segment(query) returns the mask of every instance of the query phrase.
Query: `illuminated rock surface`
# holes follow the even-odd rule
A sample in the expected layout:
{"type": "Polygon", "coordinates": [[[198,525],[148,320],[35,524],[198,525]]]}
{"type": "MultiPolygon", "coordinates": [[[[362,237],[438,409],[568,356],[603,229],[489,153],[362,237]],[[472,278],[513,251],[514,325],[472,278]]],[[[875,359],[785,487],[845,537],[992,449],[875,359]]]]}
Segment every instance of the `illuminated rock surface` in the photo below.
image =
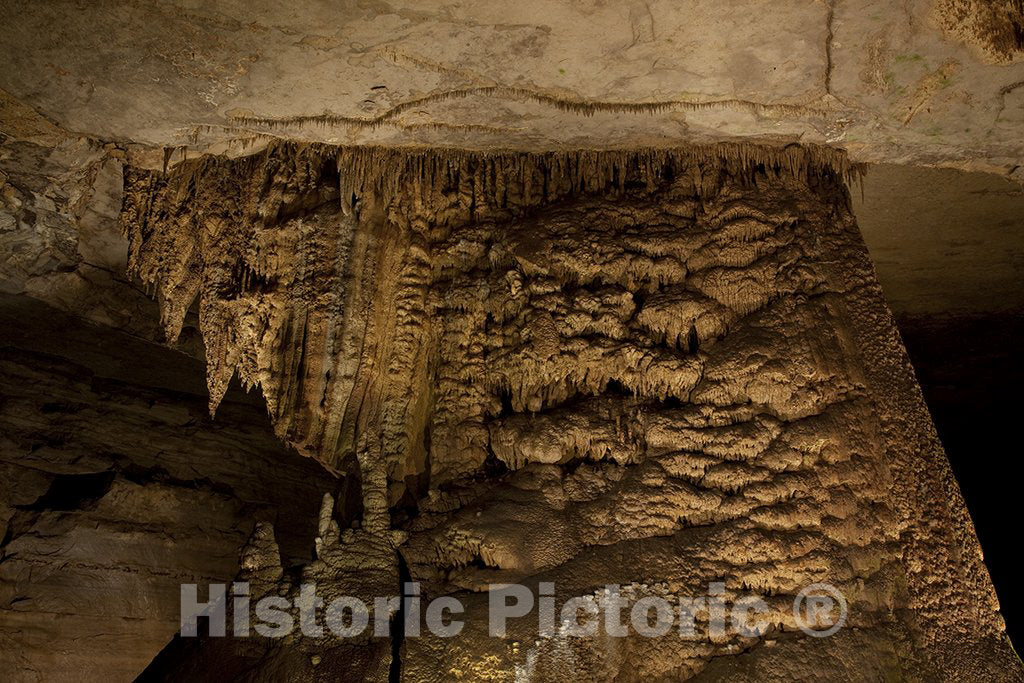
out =
{"type": "MultiPolygon", "coordinates": [[[[397,549],[427,596],[455,594],[467,605],[467,627],[458,639],[406,638],[399,656],[406,680],[531,676],[539,680],[624,680],[741,674],[760,680],[914,678],[1019,674],[971,527],[850,213],[842,159],[816,150],[717,146],[668,152],[525,156],[395,152],[281,144],[246,159],[188,161],[169,173],[129,175],[123,221],[131,240],[131,268],[156,289],[169,338],[197,294],[213,407],[234,371],[262,389],[279,435],[334,468],[360,472],[364,529],[347,539],[349,555],[392,541],[392,526],[409,534],[397,549]],[[554,581],[561,597],[590,594],[616,582],[634,594],[700,595],[709,580],[723,580],[732,598],[749,589],[770,597],[772,631],[761,638],[537,639],[533,622],[524,619],[503,639],[486,636],[487,583],[554,581]],[[849,629],[820,642],[797,631],[791,604],[801,587],[818,581],[838,586],[852,604],[849,629]]],[[[222,640],[204,662],[227,661],[222,640]]],[[[343,573],[334,585],[367,594],[343,573]]],[[[264,667],[284,656],[278,647],[261,659],[264,667]]]]}
{"type": "Polygon", "coordinates": [[[196,2],[30,2],[5,0],[0,7],[8,21],[0,47],[0,87],[67,129],[106,140],[154,146],[225,149],[277,137],[347,144],[378,144],[532,150],[672,146],[682,142],[755,139],[839,145],[857,161],[942,165],[1019,175],[1024,152],[1024,13],[1018,0],[910,0],[888,3],[853,0],[765,0],[668,2],[522,1],[511,4],[475,1],[341,3],[196,2]]]}
{"type": "MultiPolygon", "coordinates": [[[[0,2],[0,468],[0,678],[7,680],[130,680],[147,667],[145,678],[176,680],[1022,680],[975,533],[894,324],[894,310],[977,520],[1014,518],[1016,491],[979,454],[1005,455],[1000,435],[1015,436],[1015,343],[1024,305],[1024,205],[1024,15],[1020,0],[653,2],[386,3],[94,2],[0,2]],[[460,637],[177,639],[178,584],[224,582],[235,576],[251,583],[253,595],[296,596],[300,582],[315,582],[322,597],[397,595],[401,581],[418,580],[425,599],[454,595],[468,608],[460,637]],[[759,637],[714,634],[702,614],[694,638],[539,637],[532,613],[499,639],[486,636],[488,583],[555,584],[558,602],[620,584],[628,597],[702,595],[722,581],[729,600],[752,592],[768,600],[770,630],[759,637]],[[837,586],[849,600],[848,624],[829,639],[803,634],[791,609],[796,592],[819,580],[837,586]],[[913,164],[877,166],[861,186],[862,163],[913,164]]],[[[995,523],[980,533],[1005,606],[1019,583],[1005,532],[995,523]]]]}

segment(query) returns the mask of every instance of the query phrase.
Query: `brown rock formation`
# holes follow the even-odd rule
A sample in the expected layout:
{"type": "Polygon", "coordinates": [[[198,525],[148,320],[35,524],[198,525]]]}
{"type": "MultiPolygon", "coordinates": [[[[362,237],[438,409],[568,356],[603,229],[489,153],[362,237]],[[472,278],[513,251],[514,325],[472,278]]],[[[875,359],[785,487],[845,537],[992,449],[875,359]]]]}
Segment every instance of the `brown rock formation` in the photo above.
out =
{"type": "Polygon", "coordinates": [[[936,16],[939,24],[947,33],[976,46],[993,62],[1009,62],[1018,60],[1024,52],[1024,3],[1020,0],[1007,0],[1000,2],[981,0],[939,0],[936,4],[936,16]]]}
{"type": "MultiPolygon", "coordinates": [[[[397,654],[405,680],[631,680],[735,677],[741,680],[1021,679],[1021,666],[1009,647],[977,542],[849,210],[844,157],[824,149],[721,146],[645,152],[589,152],[537,155],[422,152],[281,144],[241,159],[202,158],[178,164],[168,173],[129,171],[123,223],[131,241],[130,268],[157,293],[167,337],[173,339],[197,296],[212,410],[217,408],[233,374],[262,389],[275,429],[285,441],[361,481],[362,529],[327,545],[329,553],[305,573],[341,594],[365,595],[368,568],[395,585],[395,546],[428,596],[457,595],[467,607],[465,630],[458,639],[409,638],[397,654]],[[710,581],[723,581],[728,598],[752,588],[770,599],[770,633],[755,638],[713,633],[698,619],[698,638],[536,638],[535,624],[519,622],[505,638],[487,637],[485,584],[555,582],[558,601],[622,583],[633,602],[647,595],[700,595],[710,581]],[[850,601],[850,627],[832,638],[817,640],[797,631],[790,605],[801,587],[819,581],[838,586],[850,601]]],[[[313,645],[299,638],[252,653],[210,638],[192,657],[249,658],[248,677],[271,679],[284,662],[307,658],[313,645]]],[[[313,678],[335,676],[348,651],[324,656],[319,669],[293,669],[313,678]]],[[[161,659],[152,675],[180,678],[199,660],[161,659]]],[[[283,577],[275,590],[294,591],[283,577]]]]}

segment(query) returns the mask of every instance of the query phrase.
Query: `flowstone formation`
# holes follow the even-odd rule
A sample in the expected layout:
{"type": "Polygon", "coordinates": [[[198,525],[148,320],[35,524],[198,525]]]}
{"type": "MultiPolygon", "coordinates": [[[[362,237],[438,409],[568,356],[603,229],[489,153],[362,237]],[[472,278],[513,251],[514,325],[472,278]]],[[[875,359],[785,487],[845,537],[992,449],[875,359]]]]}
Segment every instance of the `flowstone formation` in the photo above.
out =
{"type": "MultiPolygon", "coordinates": [[[[257,680],[287,671],[311,679],[337,677],[361,646],[367,659],[366,680],[718,680],[936,680],[1022,679],[973,531],[850,213],[846,181],[855,171],[840,153],[824,148],[719,145],[669,150],[528,154],[350,148],[279,143],[244,158],[196,158],[162,171],[128,170],[122,224],[131,241],[130,269],[156,292],[167,337],[173,340],[196,299],[207,356],[211,409],[215,409],[233,374],[261,388],[280,438],[358,482],[357,528],[342,531],[326,522],[319,559],[303,573],[333,594],[365,596],[404,577],[421,583],[423,599],[452,594],[466,606],[464,631],[456,638],[394,636],[390,650],[364,640],[333,650],[297,636],[271,646],[210,640],[154,662],[150,675],[173,679],[193,675],[200,660],[257,680]],[[488,637],[487,586],[501,583],[554,584],[556,603],[620,584],[630,605],[648,596],[703,596],[717,583],[727,602],[753,592],[768,601],[767,631],[758,636],[716,632],[706,611],[696,615],[694,636],[538,635],[535,616],[510,623],[505,637],[488,637]],[[800,631],[791,605],[803,586],[825,582],[841,590],[850,606],[846,626],[826,639],[800,631]]],[[[297,582],[277,567],[272,539],[256,537],[249,553],[268,578],[261,591],[294,595],[297,582]]]]}

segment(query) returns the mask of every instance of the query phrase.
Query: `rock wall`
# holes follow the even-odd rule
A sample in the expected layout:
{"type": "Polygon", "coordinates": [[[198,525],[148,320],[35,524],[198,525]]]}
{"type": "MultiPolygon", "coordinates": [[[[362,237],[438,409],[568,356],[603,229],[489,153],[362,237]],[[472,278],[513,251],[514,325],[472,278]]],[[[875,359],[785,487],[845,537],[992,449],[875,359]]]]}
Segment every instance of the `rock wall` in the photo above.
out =
{"type": "MultiPolygon", "coordinates": [[[[30,110],[11,112],[8,101],[0,97],[0,286],[0,293],[27,295],[88,320],[156,341],[160,337],[152,300],[126,276],[127,243],[116,225],[123,197],[124,152],[116,146],[67,133],[49,123],[30,110]]],[[[182,347],[201,353],[194,343],[182,347]]]]}
{"type": "Polygon", "coordinates": [[[320,496],[341,486],[337,479],[313,461],[291,452],[272,435],[260,402],[236,389],[229,391],[216,423],[206,415],[202,365],[193,359],[102,326],[92,325],[26,297],[0,294],[0,636],[0,673],[8,681],[132,680],[178,630],[180,583],[224,582],[238,571],[239,552],[257,520],[268,521],[283,539],[276,563],[289,566],[311,560],[320,496]]]}

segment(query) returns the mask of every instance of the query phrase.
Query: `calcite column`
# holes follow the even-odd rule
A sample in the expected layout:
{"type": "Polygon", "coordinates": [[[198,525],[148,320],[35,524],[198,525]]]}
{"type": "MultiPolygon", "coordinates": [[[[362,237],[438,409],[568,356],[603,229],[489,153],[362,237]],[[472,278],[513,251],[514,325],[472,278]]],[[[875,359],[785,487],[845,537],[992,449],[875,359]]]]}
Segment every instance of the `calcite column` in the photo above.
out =
{"type": "Polygon", "coordinates": [[[132,172],[123,223],[133,243],[132,268],[162,296],[171,337],[181,308],[200,296],[213,402],[233,372],[262,387],[280,436],[325,463],[360,475],[364,526],[349,542],[400,553],[426,599],[452,594],[466,606],[464,631],[456,638],[408,637],[396,651],[404,680],[649,680],[653,679],[850,680],[1020,677],[976,539],[850,212],[845,157],[830,149],[725,145],[668,150],[498,155],[279,145],[248,158],[196,160],[161,174],[132,172]],[[761,596],[767,605],[767,630],[759,635],[715,631],[708,614],[698,615],[692,637],[538,634],[536,618],[517,620],[504,637],[488,636],[488,584],[554,585],[556,603],[619,586],[631,605],[644,597],[761,596]],[[801,631],[791,605],[804,586],[826,582],[844,595],[850,609],[844,629],[826,639],[801,631]]]}

